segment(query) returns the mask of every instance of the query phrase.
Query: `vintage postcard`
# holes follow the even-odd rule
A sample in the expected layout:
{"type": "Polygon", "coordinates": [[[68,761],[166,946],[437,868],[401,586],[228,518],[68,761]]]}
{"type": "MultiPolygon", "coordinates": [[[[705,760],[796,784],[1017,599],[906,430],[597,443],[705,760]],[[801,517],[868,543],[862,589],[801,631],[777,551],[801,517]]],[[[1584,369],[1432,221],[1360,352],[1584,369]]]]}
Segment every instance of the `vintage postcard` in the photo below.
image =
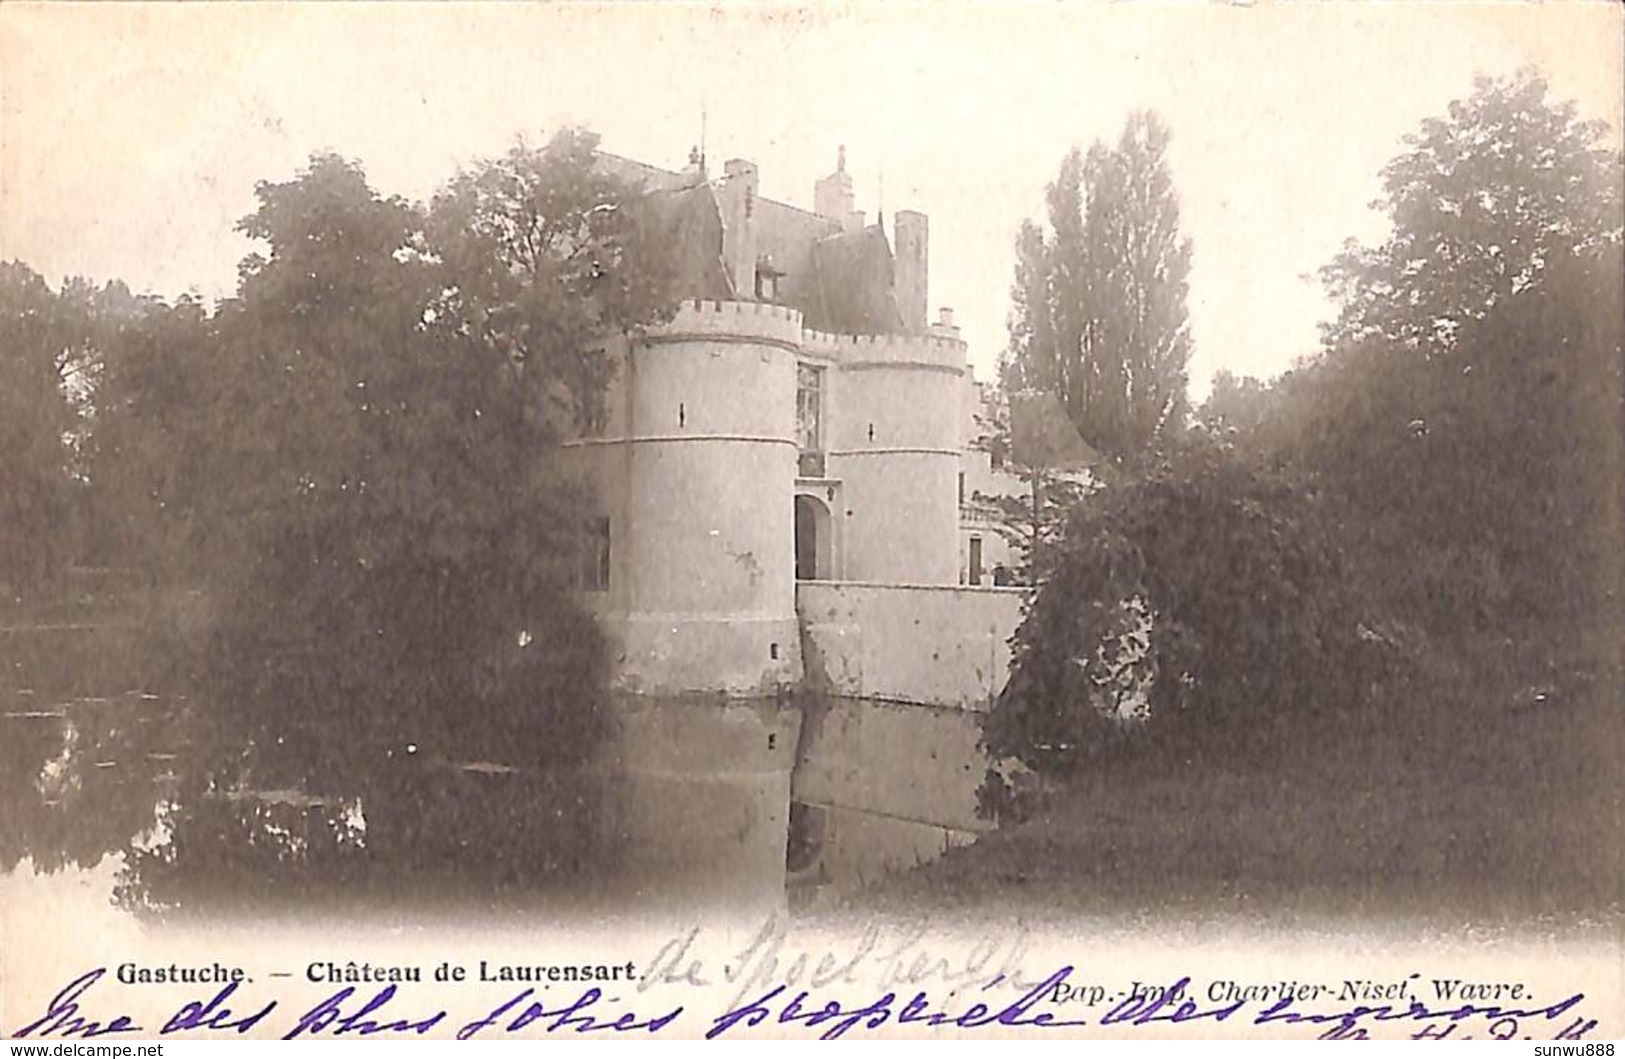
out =
{"type": "Polygon", "coordinates": [[[85,4],[0,2],[0,1036],[19,1041],[667,1038],[1521,1039],[1602,1056],[1625,1032],[1621,749],[1625,477],[1621,7],[1611,3],[85,4]]]}

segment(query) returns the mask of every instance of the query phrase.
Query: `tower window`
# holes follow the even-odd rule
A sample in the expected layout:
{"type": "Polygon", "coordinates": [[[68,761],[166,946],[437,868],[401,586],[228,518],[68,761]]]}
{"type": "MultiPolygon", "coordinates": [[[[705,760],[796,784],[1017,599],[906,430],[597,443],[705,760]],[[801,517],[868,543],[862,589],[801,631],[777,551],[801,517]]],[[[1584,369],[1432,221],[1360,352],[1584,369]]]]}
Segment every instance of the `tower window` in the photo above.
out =
{"type": "Polygon", "coordinates": [[[802,452],[822,452],[822,410],[823,368],[803,363],[798,365],[797,376],[797,434],[798,446],[802,452]]]}
{"type": "Polygon", "coordinates": [[[610,519],[606,516],[593,519],[588,522],[583,543],[578,579],[583,590],[600,592],[609,590],[611,573],[610,556],[611,537],[610,530],[610,519]]]}
{"type": "MultiPolygon", "coordinates": [[[[577,428],[583,436],[598,437],[603,435],[608,420],[608,406],[603,394],[598,391],[579,396],[576,407],[577,428]]],[[[585,360],[597,370],[602,370],[607,362],[605,349],[600,347],[587,352],[585,360]]]]}

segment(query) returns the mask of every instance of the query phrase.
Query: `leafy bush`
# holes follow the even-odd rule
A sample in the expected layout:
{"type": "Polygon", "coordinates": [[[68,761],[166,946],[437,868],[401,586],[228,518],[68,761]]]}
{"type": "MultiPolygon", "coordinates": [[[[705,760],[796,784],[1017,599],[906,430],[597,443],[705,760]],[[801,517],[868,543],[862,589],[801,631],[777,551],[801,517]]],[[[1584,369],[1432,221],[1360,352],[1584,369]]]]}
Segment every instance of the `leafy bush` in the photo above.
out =
{"type": "MultiPolygon", "coordinates": [[[[1344,717],[1360,707],[1379,662],[1392,652],[1374,626],[1361,624],[1362,608],[1345,577],[1340,550],[1311,497],[1288,480],[1254,471],[1219,445],[1200,440],[1133,481],[1108,488],[1074,510],[1055,570],[1017,631],[1011,678],[984,727],[984,746],[995,758],[1014,757],[1046,776],[1063,775],[1091,758],[1127,743],[1181,760],[1193,755],[1246,756],[1277,746],[1282,733],[1310,718],[1344,717]]],[[[985,792],[984,803],[997,806],[999,791],[985,792]]]]}

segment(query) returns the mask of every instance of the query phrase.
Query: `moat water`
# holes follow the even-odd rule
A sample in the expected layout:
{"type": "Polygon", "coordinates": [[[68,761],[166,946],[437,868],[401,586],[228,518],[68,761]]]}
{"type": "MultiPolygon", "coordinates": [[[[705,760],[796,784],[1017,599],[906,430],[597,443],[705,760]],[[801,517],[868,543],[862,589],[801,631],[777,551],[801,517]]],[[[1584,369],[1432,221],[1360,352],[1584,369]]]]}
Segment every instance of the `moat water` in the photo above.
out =
{"type": "MultiPolygon", "coordinates": [[[[329,793],[247,780],[208,743],[210,706],[129,675],[141,672],[130,655],[136,638],[118,627],[14,625],[0,629],[0,894],[83,898],[92,891],[108,909],[137,918],[323,910],[404,918],[438,911],[500,914],[522,910],[603,915],[645,906],[724,899],[708,884],[677,895],[679,879],[650,872],[638,829],[626,827],[628,786],[595,762],[547,772],[406,744],[387,753],[357,755],[355,775],[329,793]]],[[[773,909],[789,902],[781,832],[778,859],[758,856],[726,869],[726,898],[773,909]]],[[[749,814],[782,829],[789,805],[749,806],[749,814]]]]}
{"type": "MultiPolygon", "coordinates": [[[[111,901],[136,914],[319,901],[326,904],[527,906],[556,899],[579,904],[583,888],[621,902],[649,887],[626,876],[626,851],[607,837],[597,817],[604,791],[581,776],[532,773],[503,763],[431,759],[429,747],[386,787],[375,777],[358,778],[355,789],[390,790],[393,794],[316,795],[301,787],[219,786],[206,771],[206,752],[197,747],[201,708],[183,698],[142,690],[62,698],[19,687],[3,693],[0,730],[0,874],[70,877],[85,872],[112,880],[111,901]]],[[[783,898],[783,871],[750,887],[783,898]]]]}

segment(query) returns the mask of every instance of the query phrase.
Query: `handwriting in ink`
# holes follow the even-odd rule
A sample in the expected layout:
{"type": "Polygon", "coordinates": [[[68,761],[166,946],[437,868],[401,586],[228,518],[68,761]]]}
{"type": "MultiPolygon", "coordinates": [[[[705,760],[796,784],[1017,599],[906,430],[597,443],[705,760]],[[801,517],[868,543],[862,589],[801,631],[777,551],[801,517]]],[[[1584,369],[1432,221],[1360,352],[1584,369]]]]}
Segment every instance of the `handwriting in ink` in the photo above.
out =
{"type": "Polygon", "coordinates": [[[308,1034],[313,1036],[331,1031],[333,1036],[352,1034],[370,1036],[382,1033],[407,1033],[426,1034],[447,1017],[444,1010],[416,1018],[401,1016],[385,1020],[373,1017],[391,1003],[397,992],[394,984],[382,988],[357,1010],[346,1013],[343,1006],[356,994],[354,986],[346,986],[320,1002],[302,1016],[294,1027],[282,1039],[289,1040],[308,1034]]]}
{"type": "MultiPolygon", "coordinates": [[[[705,1036],[711,1039],[764,1024],[814,1030],[825,1040],[886,1026],[1062,1029],[1088,1025],[1082,1018],[1061,1019],[1048,1007],[1074,988],[1069,982],[1075,968],[1066,965],[1033,986],[1000,972],[977,987],[950,988],[935,999],[925,990],[893,989],[853,1002],[816,988],[819,978],[836,988],[851,976],[846,961],[834,961],[826,968],[797,966],[799,958],[787,969],[795,971],[713,1018],[705,1036]],[[1009,1004],[993,999],[994,991],[1026,990],[1009,1004]],[[791,983],[805,975],[814,987],[798,989],[791,983]]],[[[1578,1009],[1586,995],[1578,992],[1545,1006],[1456,1003],[1434,1009],[1412,998],[1407,1004],[1365,1004],[1334,1010],[1299,1009],[1300,998],[1285,995],[1261,1011],[1249,997],[1203,1007],[1185,995],[1192,978],[1183,975],[1164,990],[1138,990],[1098,1018],[1099,1026],[1140,1027],[1202,1021],[1223,1022],[1245,1011],[1255,1025],[1301,1026],[1325,1039],[1365,1039],[1374,1025],[1387,1023],[1419,1040],[1487,1035],[1491,1039],[1517,1039],[1532,1030],[1564,1040],[1582,1039],[1599,1025],[1578,1009]]],[[[529,987],[455,1032],[464,1041],[486,1032],[661,1033],[684,1013],[682,1005],[652,1017],[629,1010],[594,986],[567,1003],[555,1004],[529,987]]],[[[349,985],[330,995],[299,1016],[283,1039],[428,1033],[455,1025],[446,1009],[423,1010],[391,984],[364,998],[349,985]]],[[[144,1031],[132,1015],[87,1015],[88,996],[107,971],[97,967],[74,978],[51,999],[44,1013],[11,1035],[91,1038],[144,1031]]],[[[161,1027],[160,1034],[206,1031],[245,1034],[268,1020],[278,1002],[245,1002],[238,982],[229,982],[211,997],[186,1001],[161,1027]]],[[[703,979],[679,941],[666,955],[662,973],[678,981],[703,979]]]]}
{"type": "MultiPolygon", "coordinates": [[[[570,1004],[550,1010],[541,1001],[532,1001],[501,1028],[502,1033],[515,1033],[546,1018],[545,1031],[551,1034],[567,1028],[581,1034],[599,1031],[626,1032],[642,1029],[654,1035],[676,1020],[684,1009],[680,1006],[661,1016],[640,1020],[635,1012],[627,1011],[611,1018],[587,1013],[603,999],[599,988],[591,987],[570,1004]]],[[[484,1017],[464,1025],[456,1035],[459,1040],[469,1040],[486,1028],[494,1026],[534,995],[534,990],[526,989],[484,1017]]]]}
{"type": "MultiPolygon", "coordinates": [[[[813,1001],[806,989],[796,993],[787,1002],[779,1003],[789,988],[780,984],[749,1003],[735,1006],[715,1019],[705,1038],[717,1039],[737,1026],[754,1027],[771,1018],[779,1025],[803,1025],[811,1029],[824,1028],[819,1039],[836,1040],[861,1025],[868,1030],[878,1029],[890,1022],[938,1027],[979,1028],[984,1026],[1055,1028],[1083,1026],[1086,1020],[1062,1020],[1049,1011],[1032,1011],[1066,982],[1073,969],[1069,966],[1060,969],[1016,1000],[995,1009],[982,1002],[973,1002],[957,1013],[937,1009],[924,991],[918,992],[899,1008],[897,994],[890,991],[866,1003],[847,1004],[837,1000],[813,1001]]],[[[1000,982],[996,977],[984,990],[1000,982]]]]}
{"type": "Polygon", "coordinates": [[[207,1001],[187,1001],[161,1028],[159,1033],[166,1035],[177,1032],[201,1030],[233,1030],[244,1035],[269,1015],[278,1006],[274,999],[250,1015],[237,1015],[224,1003],[238,990],[238,983],[233,980],[207,1001]]]}
{"type": "Polygon", "coordinates": [[[1168,988],[1160,991],[1145,991],[1128,997],[1101,1018],[1101,1025],[1129,1024],[1139,1026],[1162,1022],[1179,1024],[1203,1020],[1222,1022],[1238,1012],[1248,1001],[1238,1000],[1203,1010],[1183,993],[1192,980],[1185,975],[1168,988]],[[1175,1000],[1179,1000],[1179,1005],[1168,1010],[1175,1000]]]}
{"type": "MultiPolygon", "coordinates": [[[[1255,1017],[1254,1024],[1261,1025],[1277,1022],[1292,1024],[1328,1025],[1323,1036],[1336,1039],[1348,1039],[1361,1036],[1359,1023],[1365,1019],[1376,1022],[1405,1021],[1458,1024],[1468,1019],[1481,1019],[1491,1024],[1491,1036],[1499,1036],[1494,1028],[1509,1023],[1513,1033],[1520,1021],[1532,1019],[1557,1020],[1583,1001],[1584,993],[1575,993],[1564,999],[1542,1007],[1520,1009],[1489,1005],[1478,1006],[1466,1004],[1440,1009],[1432,1009],[1412,998],[1403,1009],[1389,1005],[1362,1005],[1330,1013],[1293,1010],[1293,997],[1283,997],[1255,1017]]],[[[1440,1032],[1426,1034],[1431,1038],[1448,1037],[1451,1026],[1440,1032]]],[[[1580,1024],[1578,1031],[1584,1033],[1595,1027],[1592,1019],[1589,1025],[1580,1024]]],[[[1578,1028],[1572,1023],[1563,1033],[1571,1034],[1578,1028]]]]}
{"type": "Polygon", "coordinates": [[[54,996],[42,1018],[17,1030],[12,1036],[19,1038],[35,1035],[43,1037],[52,1035],[91,1038],[112,1034],[142,1032],[142,1028],[127,1015],[120,1015],[107,1022],[88,1019],[80,1015],[79,1003],[86,991],[106,974],[106,968],[96,968],[81,975],[70,982],[54,996]]]}

